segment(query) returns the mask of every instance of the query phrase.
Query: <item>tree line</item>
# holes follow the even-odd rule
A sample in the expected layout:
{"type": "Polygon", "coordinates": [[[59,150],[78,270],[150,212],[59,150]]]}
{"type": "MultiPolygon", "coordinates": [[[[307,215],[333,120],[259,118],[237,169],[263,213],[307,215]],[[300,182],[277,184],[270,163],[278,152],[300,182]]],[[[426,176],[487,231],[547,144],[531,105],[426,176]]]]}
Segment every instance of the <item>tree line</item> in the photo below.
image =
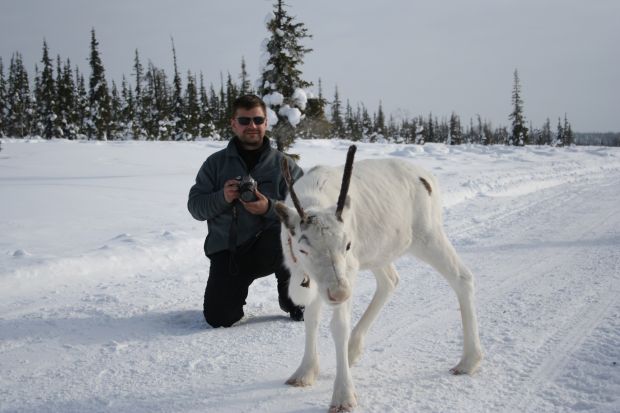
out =
{"type": "Polygon", "coordinates": [[[136,49],[130,79],[123,75],[120,85],[113,81],[108,84],[94,28],[91,32],[88,84],[83,73],[67,59],[57,56],[55,62],[51,59],[47,42],[43,40],[41,66],[35,65],[32,85],[19,51],[12,55],[6,76],[0,56],[0,136],[112,140],[193,140],[197,138],[229,139],[232,102],[239,96],[248,93],[257,93],[265,99],[274,118],[272,133],[279,149],[284,150],[292,144],[295,138],[343,138],[355,141],[408,143],[421,144],[434,142],[455,145],[467,143],[521,145],[529,144],[563,146],[575,143],[575,137],[566,115],[553,126],[549,118],[539,129],[525,122],[518,73],[515,69],[512,99],[511,127],[495,127],[480,116],[463,122],[456,113],[439,118],[432,114],[397,120],[392,116],[386,117],[380,101],[377,110],[371,111],[362,102],[352,105],[348,99],[343,101],[336,86],[331,99],[325,98],[319,78],[316,94],[306,93],[312,83],[303,79],[301,69],[304,55],[313,50],[301,44],[303,40],[312,37],[304,25],[289,15],[283,0],[275,0],[272,17],[266,24],[270,37],[265,47],[260,77],[255,88],[251,85],[243,57],[239,75],[220,76],[219,85],[206,84],[202,73],[196,74],[189,71],[182,77],[178,69],[174,42],[171,38],[173,69],[171,76],[150,62],[145,67],[136,49]]]}

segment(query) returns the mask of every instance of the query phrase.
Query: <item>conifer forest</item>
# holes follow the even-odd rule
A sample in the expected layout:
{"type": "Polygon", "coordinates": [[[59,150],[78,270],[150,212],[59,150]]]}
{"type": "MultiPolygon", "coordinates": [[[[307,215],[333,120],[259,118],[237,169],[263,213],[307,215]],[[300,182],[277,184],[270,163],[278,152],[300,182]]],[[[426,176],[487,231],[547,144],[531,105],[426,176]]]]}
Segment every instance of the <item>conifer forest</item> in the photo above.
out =
{"type": "Polygon", "coordinates": [[[456,113],[438,115],[431,113],[403,119],[384,113],[381,103],[373,109],[361,102],[353,103],[338,93],[338,88],[329,93],[323,92],[320,78],[315,84],[304,78],[302,72],[304,56],[313,51],[308,46],[311,34],[304,24],[291,17],[282,0],[276,0],[273,5],[273,18],[265,24],[268,38],[262,51],[259,79],[253,84],[247,71],[244,59],[240,58],[240,73],[222,75],[217,83],[207,82],[202,72],[179,73],[173,38],[170,45],[174,71],[169,73],[151,63],[145,64],[143,56],[135,49],[131,73],[115,80],[108,80],[94,27],[90,34],[89,73],[84,73],[67,57],[52,57],[47,42],[43,40],[40,62],[29,73],[19,52],[15,51],[6,63],[0,55],[0,136],[19,138],[37,136],[44,138],[115,140],[194,140],[199,138],[224,139],[231,138],[230,123],[232,102],[240,95],[254,93],[264,98],[270,110],[271,135],[279,149],[287,149],[295,139],[338,138],[367,142],[386,141],[411,144],[440,143],[455,145],[466,143],[520,145],[545,145],[562,146],[574,144],[620,145],[620,134],[575,134],[566,114],[546,121],[541,125],[534,125],[526,119],[518,70],[514,70],[511,102],[512,111],[506,116],[507,125],[493,125],[479,115],[473,119],[463,119],[456,113]]]}

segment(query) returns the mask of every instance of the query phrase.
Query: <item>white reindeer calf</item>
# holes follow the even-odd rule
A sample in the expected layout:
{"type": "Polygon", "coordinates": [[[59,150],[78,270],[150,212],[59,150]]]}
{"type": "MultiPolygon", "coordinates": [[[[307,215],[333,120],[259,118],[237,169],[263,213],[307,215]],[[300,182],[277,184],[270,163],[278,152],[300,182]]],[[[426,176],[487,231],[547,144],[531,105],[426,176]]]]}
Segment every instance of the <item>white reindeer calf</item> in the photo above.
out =
{"type": "Polygon", "coordinates": [[[282,168],[289,184],[290,195],[287,203],[294,206],[297,211],[279,201],[275,207],[283,224],[281,236],[286,264],[291,271],[289,293],[294,302],[305,306],[305,352],[299,367],[286,383],[295,386],[311,386],[318,375],[317,334],[321,306],[323,301],[333,307],[333,317],[330,325],[336,348],[337,372],[329,412],[350,411],[357,405],[350,367],[361,355],[365,334],[399,281],[399,276],[393,262],[405,253],[410,253],[428,263],[444,276],[456,293],[460,306],[464,337],[464,346],[461,361],[450,371],[454,374],[472,374],[478,367],[482,358],[474,301],[474,284],[472,274],[461,261],[443,230],[440,195],[434,176],[403,160],[367,160],[358,162],[352,174],[355,146],[350,146],[343,174],[336,168],[320,166],[311,169],[292,186],[286,163],[282,168]],[[354,329],[350,331],[351,307],[350,298],[357,271],[370,269],[376,277],[377,289],[370,304],[354,329]]]}

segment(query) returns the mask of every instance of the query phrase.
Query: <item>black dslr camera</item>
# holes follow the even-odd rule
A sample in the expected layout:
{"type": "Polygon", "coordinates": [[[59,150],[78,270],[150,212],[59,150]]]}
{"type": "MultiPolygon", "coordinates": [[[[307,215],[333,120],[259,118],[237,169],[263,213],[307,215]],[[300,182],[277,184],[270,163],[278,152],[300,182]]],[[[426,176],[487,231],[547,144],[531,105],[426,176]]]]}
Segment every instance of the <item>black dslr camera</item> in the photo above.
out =
{"type": "Polygon", "coordinates": [[[240,198],[245,202],[253,202],[258,199],[254,193],[257,188],[257,182],[249,174],[240,179],[239,188],[240,198]]]}

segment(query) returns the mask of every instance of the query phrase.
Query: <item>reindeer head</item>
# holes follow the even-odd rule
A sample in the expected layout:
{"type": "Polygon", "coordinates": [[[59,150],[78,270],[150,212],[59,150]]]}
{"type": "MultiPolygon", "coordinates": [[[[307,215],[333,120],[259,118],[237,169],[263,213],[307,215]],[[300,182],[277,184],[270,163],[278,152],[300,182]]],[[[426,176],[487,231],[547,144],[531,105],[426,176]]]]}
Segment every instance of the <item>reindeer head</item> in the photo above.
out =
{"type": "Polygon", "coordinates": [[[345,221],[343,215],[349,207],[350,200],[347,194],[351,177],[354,155],[357,148],[352,144],[348,152],[339,196],[337,202],[335,212],[333,207],[316,210],[304,211],[294,190],[286,161],[283,166],[283,172],[288,185],[291,199],[295,207],[296,211],[281,202],[276,202],[275,209],[288,233],[286,239],[283,236],[283,246],[292,259],[312,281],[316,282],[318,291],[326,302],[335,305],[345,302],[351,295],[351,278],[357,272],[356,261],[350,254],[352,240],[351,235],[347,234],[345,221]]]}

